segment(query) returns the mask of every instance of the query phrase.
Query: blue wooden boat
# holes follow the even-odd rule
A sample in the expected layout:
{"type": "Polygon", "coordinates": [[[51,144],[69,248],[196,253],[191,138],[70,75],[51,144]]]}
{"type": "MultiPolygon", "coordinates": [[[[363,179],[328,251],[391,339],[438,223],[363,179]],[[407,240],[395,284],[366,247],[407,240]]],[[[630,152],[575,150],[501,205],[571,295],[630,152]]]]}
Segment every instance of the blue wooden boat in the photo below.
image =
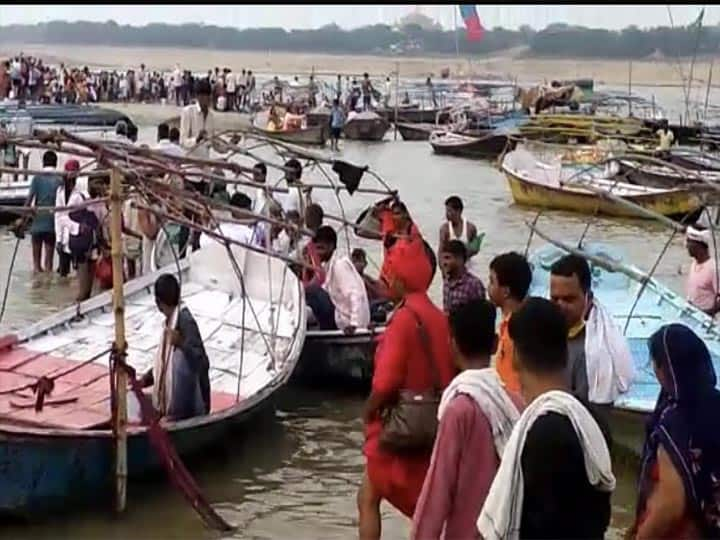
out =
{"type": "MultiPolygon", "coordinates": [[[[635,367],[635,380],[628,393],[622,396],[615,402],[611,416],[613,437],[619,444],[637,454],[641,451],[647,417],[654,408],[660,387],[653,371],[646,340],[663,325],[675,322],[689,326],[705,341],[711,353],[716,372],[720,372],[720,332],[710,317],[687,302],[683,297],[676,294],[655,279],[650,279],[631,317],[625,333],[629,343],[635,367]]],[[[621,272],[611,271],[590,260],[593,294],[612,315],[620,328],[624,329],[641,286],[640,282],[621,272]]],[[[568,253],[553,245],[546,245],[534,252],[529,260],[533,268],[533,280],[530,291],[530,295],[547,297],[549,293],[550,269],[553,263],[568,253]]],[[[582,250],[592,256],[609,261],[614,265],[623,264],[620,251],[601,244],[585,244],[582,250]]],[[[624,263],[633,272],[643,276],[643,271],[624,263]]]]}
{"type": "Polygon", "coordinates": [[[308,330],[301,355],[290,382],[296,385],[312,387],[340,388],[365,392],[370,388],[373,373],[374,357],[377,341],[386,328],[382,326],[371,330],[360,330],[350,337],[339,331],[308,330]]]}
{"type": "MultiPolygon", "coordinates": [[[[98,504],[112,499],[114,441],[110,427],[108,356],[114,333],[114,319],[110,292],[105,292],[79,305],[64,310],[19,332],[0,349],[0,506],[0,514],[27,517],[36,517],[98,504]],[[56,377],[54,389],[40,412],[35,412],[33,392],[19,388],[43,375],[56,377]]],[[[153,363],[164,319],[156,307],[151,288],[159,273],[181,273],[183,302],[189,307],[198,324],[210,360],[211,412],[207,415],[164,424],[180,456],[223,443],[227,434],[271,403],[271,398],[285,385],[295,367],[305,336],[305,308],[303,288],[284,262],[238,248],[232,248],[244,277],[246,295],[242,293],[223,245],[215,244],[196,252],[186,260],[125,284],[128,361],[142,375],[153,363]]],[[[160,466],[143,425],[130,423],[128,430],[128,476],[143,477],[160,466]]]]}

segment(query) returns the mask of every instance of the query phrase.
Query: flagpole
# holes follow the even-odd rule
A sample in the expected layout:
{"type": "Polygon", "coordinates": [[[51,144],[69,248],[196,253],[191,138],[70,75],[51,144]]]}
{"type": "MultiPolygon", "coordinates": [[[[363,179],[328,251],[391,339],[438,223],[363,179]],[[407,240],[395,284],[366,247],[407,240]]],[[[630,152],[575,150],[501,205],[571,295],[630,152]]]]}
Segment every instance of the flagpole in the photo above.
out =
{"type": "Polygon", "coordinates": [[[453,5],[453,14],[454,30],[455,44],[456,52],[456,56],[459,60],[459,42],[457,28],[457,9],[460,9],[455,5],[453,5]]]}

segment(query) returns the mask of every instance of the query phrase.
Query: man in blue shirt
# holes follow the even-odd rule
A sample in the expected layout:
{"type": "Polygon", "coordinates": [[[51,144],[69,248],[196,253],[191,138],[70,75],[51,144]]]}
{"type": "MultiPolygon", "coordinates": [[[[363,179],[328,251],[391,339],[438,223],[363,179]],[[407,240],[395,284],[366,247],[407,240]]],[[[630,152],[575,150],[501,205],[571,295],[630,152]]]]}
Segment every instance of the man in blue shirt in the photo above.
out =
{"type": "Polygon", "coordinates": [[[331,112],[331,151],[338,151],[338,142],[344,126],[345,120],[345,115],[343,110],[339,103],[339,99],[335,99],[333,102],[333,106],[331,112]]]}
{"type": "MultiPolygon", "coordinates": [[[[34,217],[30,230],[32,242],[33,264],[34,273],[52,272],[55,243],[55,234],[54,219],[52,213],[48,211],[39,210],[34,217]],[[43,245],[45,250],[43,260],[42,256],[43,245]],[[40,264],[44,259],[44,265],[40,264]]],[[[26,206],[47,207],[55,206],[57,188],[60,182],[60,176],[56,173],[57,157],[55,152],[48,150],[43,154],[43,173],[33,177],[31,184],[26,206]]]]}

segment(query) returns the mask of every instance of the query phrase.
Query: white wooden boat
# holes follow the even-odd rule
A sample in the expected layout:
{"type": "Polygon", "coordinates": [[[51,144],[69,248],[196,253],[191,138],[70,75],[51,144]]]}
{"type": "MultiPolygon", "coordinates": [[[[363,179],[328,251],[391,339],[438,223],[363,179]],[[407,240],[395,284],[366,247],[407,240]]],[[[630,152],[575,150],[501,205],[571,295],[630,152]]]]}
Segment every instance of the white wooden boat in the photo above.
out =
{"type": "MultiPolygon", "coordinates": [[[[47,513],[75,506],[87,506],[113,496],[111,468],[114,444],[111,426],[108,356],[114,337],[114,317],[110,291],[79,304],[21,330],[17,335],[0,340],[0,456],[0,513],[21,514],[47,513]],[[17,389],[43,375],[56,377],[55,387],[40,413],[35,411],[32,391],[17,389]]],[[[211,408],[210,414],[164,424],[180,456],[223,443],[228,433],[271,402],[270,398],[286,384],[297,363],[305,337],[306,317],[303,288],[284,262],[234,246],[233,253],[245,281],[242,288],[224,246],[215,243],[183,260],[125,284],[125,319],[128,348],[127,362],[141,374],[152,366],[164,321],[156,306],[152,287],[161,273],[178,273],[182,279],[182,302],[190,309],[198,324],[210,362],[211,408]]],[[[144,426],[131,425],[128,430],[128,475],[141,477],[159,466],[144,426]]]]}

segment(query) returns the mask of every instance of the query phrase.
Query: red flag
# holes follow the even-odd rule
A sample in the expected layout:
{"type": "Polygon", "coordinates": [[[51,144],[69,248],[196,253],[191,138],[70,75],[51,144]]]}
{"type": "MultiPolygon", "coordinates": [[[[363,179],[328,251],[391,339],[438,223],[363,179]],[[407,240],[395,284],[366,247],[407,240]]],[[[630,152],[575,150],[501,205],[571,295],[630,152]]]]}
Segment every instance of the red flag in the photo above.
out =
{"type": "Polygon", "coordinates": [[[468,41],[480,41],[484,36],[484,30],[476,10],[475,5],[458,5],[461,15],[466,27],[466,37],[468,41]]]}

